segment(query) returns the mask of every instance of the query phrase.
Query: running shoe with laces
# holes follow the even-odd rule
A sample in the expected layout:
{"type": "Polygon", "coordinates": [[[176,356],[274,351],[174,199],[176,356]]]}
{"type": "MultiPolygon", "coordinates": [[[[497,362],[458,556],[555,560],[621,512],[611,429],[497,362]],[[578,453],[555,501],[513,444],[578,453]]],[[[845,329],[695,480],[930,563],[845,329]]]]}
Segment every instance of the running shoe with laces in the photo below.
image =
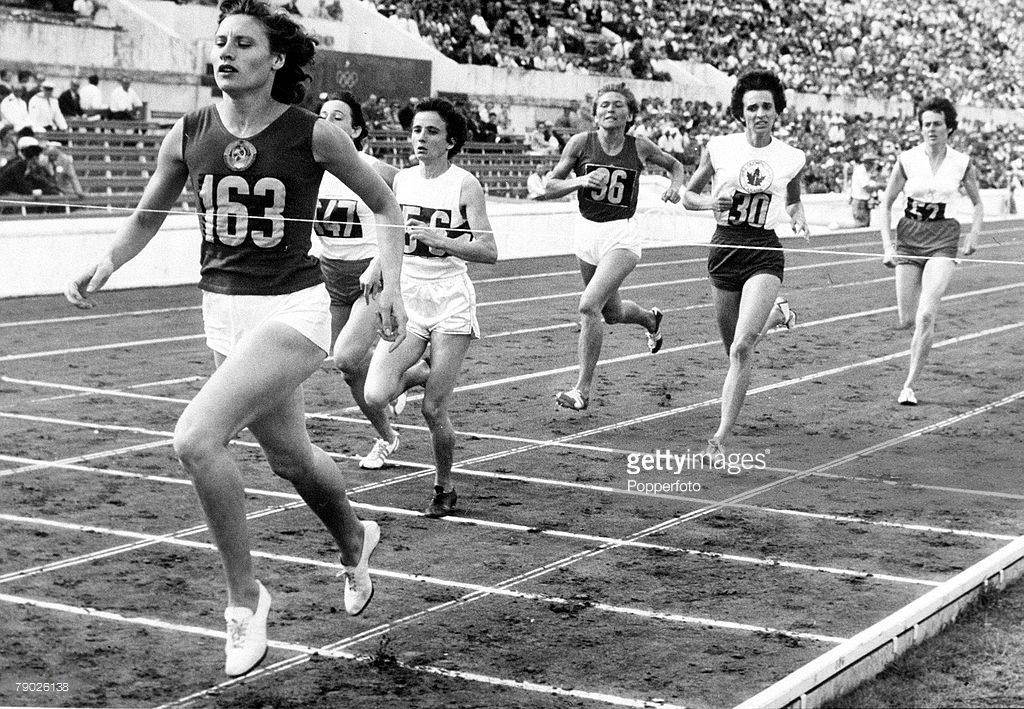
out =
{"type": "Polygon", "coordinates": [[[559,406],[576,411],[581,411],[586,409],[589,404],[589,398],[585,396],[576,388],[556,393],[556,402],[559,406]]]}
{"type": "Polygon", "coordinates": [[[373,583],[369,573],[368,562],[380,539],[380,527],[375,521],[362,521],[363,533],[363,545],[358,564],[354,566],[343,566],[343,571],[337,574],[345,579],[344,592],[344,602],[346,611],[349,615],[356,616],[360,615],[370,602],[374,593],[373,583]]]}
{"type": "Polygon", "coordinates": [[[407,396],[406,392],[402,392],[393,400],[389,404],[389,410],[392,415],[396,417],[402,413],[406,407],[407,403],[407,396]]]}
{"type": "Polygon", "coordinates": [[[439,518],[448,515],[455,511],[457,503],[457,495],[454,487],[450,492],[445,492],[442,486],[434,485],[434,493],[430,503],[423,514],[430,518],[439,518]]]}
{"type": "Polygon", "coordinates": [[[360,460],[359,467],[365,469],[382,469],[388,462],[388,457],[393,454],[398,450],[400,443],[400,438],[396,432],[394,441],[390,443],[383,439],[376,439],[371,449],[366,456],[360,460]]]}
{"type": "Polygon", "coordinates": [[[663,313],[658,307],[653,307],[651,310],[655,320],[655,326],[653,331],[647,331],[647,343],[651,354],[655,354],[661,349],[663,342],[663,337],[661,331],[661,325],[663,317],[663,313]]]}
{"type": "Polygon", "coordinates": [[[266,627],[271,601],[271,597],[263,585],[257,581],[259,588],[259,598],[256,611],[243,606],[228,606],[224,613],[226,623],[225,666],[225,674],[232,677],[245,675],[261,663],[267,653],[267,638],[266,627]]]}
{"type": "Polygon", "coordinates": [[[774,306],[775,310],[777,310],[781,317],[781,321],[773,328],[779,330],[783,329],[790,330],[796,325],[797,319],[796,312],[791,309],[786,298],[780,296],[776,300],[774,306]]]}

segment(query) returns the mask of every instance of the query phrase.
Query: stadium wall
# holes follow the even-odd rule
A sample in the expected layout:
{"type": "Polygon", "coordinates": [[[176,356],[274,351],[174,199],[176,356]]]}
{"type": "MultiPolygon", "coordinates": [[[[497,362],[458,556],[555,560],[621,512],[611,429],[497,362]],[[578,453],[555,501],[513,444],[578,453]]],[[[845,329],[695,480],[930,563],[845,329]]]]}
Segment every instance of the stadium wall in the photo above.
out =
{"type": "MultiPolygon", "coordinates": [[[[3,221],[0,259],[5,265],[4,278],[0,280],[0,298],[63,293],[63,286],[109,247],[120,219],[105,217],[46,218],[3,221]]],[[[488,208],[501,261],[572,253],[572,222],[579,209],[571,202],[490,201],[488,208]]],[[[114,289],[193,284],[198,282],[200,236],[195,215],[171,215],[147,247],[112,277],[107,288],[114,289]]],[[[714,226],[709,212],[688,212],[681,207],[665,205],[658,199],[668,181],[662,177],[644,175],[637,218],[645,238],[645,249],[709,242],[714,226]]],[[[846,195],[805,195],[803,199],[812,233],[825,233],[837,219],[849,219],[850,209],[846,195]]],[[[1004,213],[1005,190],[982,190],[987,215],[993,217],[1004,213]]],[[[955,215],[965,224],[971,219],[970,203],[962,199],[955,215]]],[[[788,233],[784,227],[779,235],[788,233]]]]}

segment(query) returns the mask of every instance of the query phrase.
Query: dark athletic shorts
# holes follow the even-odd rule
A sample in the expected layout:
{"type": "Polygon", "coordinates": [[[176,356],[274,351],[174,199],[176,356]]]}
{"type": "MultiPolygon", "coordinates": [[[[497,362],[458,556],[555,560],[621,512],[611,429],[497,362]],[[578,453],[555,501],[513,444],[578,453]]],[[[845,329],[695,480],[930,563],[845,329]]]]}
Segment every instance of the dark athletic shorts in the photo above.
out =
{"type": "Polygon", "coordinates": [[[356,302],[362,295],[359,278],[372,259],[363,259],[350,261],[326,259],[320,258],[320,264],[322,275],[330,297],[330,304],[335,307],[350,306],[356,302]]]}
{"type": "Polygon", "coordinates": [[[930,221],[919,221],[910,219],[904,216],[898,222],[896,232],[896,264],[924,266],[928,257],[940,257],[957,258],[960,230],[960,223],[953,219],[945,219],[930,221]]]}
{"type": "Polygon", "coordinates": [[[710,243],[755,247],[764,247],[777,250],[763,250],[743,248],[711,247],[708,257],[708,271],[713,286],[721,290],[732,291],[741,291],[745,282],[751,277],[760,273],[767,273],[777,276],[781,282],[783,278],[785,258],[781,248],[781,243],[773,230],[765,230],[746,227],[733,227],[718,225],[710,243]]]}

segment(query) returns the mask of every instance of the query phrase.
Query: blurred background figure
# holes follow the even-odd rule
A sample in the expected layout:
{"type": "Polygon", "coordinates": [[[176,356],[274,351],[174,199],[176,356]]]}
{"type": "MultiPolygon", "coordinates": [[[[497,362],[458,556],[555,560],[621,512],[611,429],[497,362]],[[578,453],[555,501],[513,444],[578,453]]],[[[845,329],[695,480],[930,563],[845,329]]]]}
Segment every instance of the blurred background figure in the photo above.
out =
{"type": "Polygon", "coordinates": [[[871,218],[871,210],[877,203],[877,194],[882,185],[876,180],[875,173],[879,157],[871,152],[864,152],[852,171],[851,181],[851,206],[854,226],[861,227],[869,226],[871,218]]]}
{"type": "Polygon", "coordinates": [[[138,120],[142,118],[143,101],[131,86],[131,80],[126,76],[122,76],[119,83],[111,93],[109,109],[109,118],[115,120],[138,120]]]}
{"type": "Polygon", "coordinates": [[[58,130],[63,131],[67,130],[68,126],[57,99],[54,94],[55,86],[52,80],[44,79],[41,85],[41,90],[28,101],[28,109],[31,122],[36,130],[41,132],[58,130]]]}
{"type": "Polygon", "coordinates": [[[49,177],[56,186],[62,195],[72,198],[80,199],[85,197],[85,193],[75,169],[72,156],[63,150],[63,144],[57,141],[46,141],[43,152],[46,159],[42,164],[46,169],[49,177]]]}
{"type": "Polygon", "coordinates": [[[91,120],[96,120],[105,116],[107,112],[107,107],[103,97],[102,91],[99,87],[99,78],[97,74],[93,74],[88,77],[87,82],[81,85],[79,93],[80,107],[84,117],[91,120]]]}

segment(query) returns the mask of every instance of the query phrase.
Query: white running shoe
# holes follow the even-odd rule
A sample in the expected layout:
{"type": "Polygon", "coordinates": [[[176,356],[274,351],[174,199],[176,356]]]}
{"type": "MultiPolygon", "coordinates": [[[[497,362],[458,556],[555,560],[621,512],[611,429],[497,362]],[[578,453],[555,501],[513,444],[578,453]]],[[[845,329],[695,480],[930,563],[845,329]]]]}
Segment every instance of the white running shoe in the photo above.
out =
{"type": "Polygon", "coordinates": [[[379,525],[373,521],[362,521],[363,533],[363,544],[359,562],[356,566],[343,566],[343,571],[338,574],[345,578],[344,601],[346,612],[351,615],[356,616],[362,613],[373,597],[373,586],[368,567],[368,561],[379,541],[380,537],[379,525]]]}
{"type": "Polygon", "coordinates": [[[791,330],[796,324],[797,319],[796,312],[791,309],[786,298],[779,296],[775,302],[775,307],[781,315],[782,321],[773,329],[777,330],[784,329],[791,330]]]}
{"type": "Polygon", "coordinates": [[[650,353],[655,354],[660,350],[663,344],[663,336],[661,330],[661,325],[663,318],[663,313],[658,307],[653,307],[651,311],[654,317],[655,323],[654,331],[647,331],[647,342],[650,353]]]}
{"type": "Polygon", "coordinates": [[[259,588],[259,599],[255,613],[247,607],[229,606],[225,611],[224,616],[226,621],[225,670],[226,675],[233,677],[244,675],[259,665],[267,654],[267,638],[266,627],[271,601],[271,597],[263,585],[257,581],[259,588]]]}
{"type": "Polygon", "coordinates": [[[908,387],[904,387],[898,396],[897,403],[906,406],[917,406],[918,404],[914,391],[908,387]]]}
{"type": "Polygon", "coordinates": [[[359,467],[365,469],[382,469],[388,462],[388,457],[398,450],[400,443],[400,438],[396,432],[394,441],[390,443],[383,439],[376,439],[369,453],[360,460],[359,467]]]}
{"type": "Polygon", "coordinates": [[[406,392],[401,392],[389,405],[389,410],[393,416],[398,416],[403,412],[407,404],[407,396],[406,392]]]}

